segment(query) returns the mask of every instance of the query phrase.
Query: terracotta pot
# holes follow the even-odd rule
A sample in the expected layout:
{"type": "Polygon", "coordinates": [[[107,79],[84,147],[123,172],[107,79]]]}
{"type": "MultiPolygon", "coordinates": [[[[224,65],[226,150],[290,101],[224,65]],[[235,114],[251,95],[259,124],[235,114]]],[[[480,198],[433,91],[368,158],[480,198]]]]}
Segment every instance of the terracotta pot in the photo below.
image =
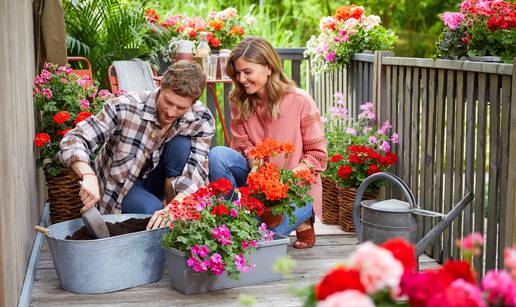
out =
{"type": "Polygon", "coordinates": [[[265,222],[269,228],[278,227],[276,226],[280,225],[283,220],[283,215],[276,215],[272,214],[272,209],[275,207],[264,207],[264,212],[261,217],[264,223],[265,222]]]}

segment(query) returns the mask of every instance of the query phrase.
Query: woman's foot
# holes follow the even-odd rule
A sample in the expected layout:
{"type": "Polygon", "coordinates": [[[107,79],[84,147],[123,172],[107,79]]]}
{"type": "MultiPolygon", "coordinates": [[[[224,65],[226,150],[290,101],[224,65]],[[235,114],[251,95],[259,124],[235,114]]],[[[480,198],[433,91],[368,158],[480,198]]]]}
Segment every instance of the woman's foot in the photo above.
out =
{"type": "Polygon", "coordinates": [[[313,225],[313,221],[314,220],[310,219],[299,226],[296,230],[297,239],[294,243],[292,247],[300,249],[305,249],[313,247],[315,244],[316,239],[313,225]]]}

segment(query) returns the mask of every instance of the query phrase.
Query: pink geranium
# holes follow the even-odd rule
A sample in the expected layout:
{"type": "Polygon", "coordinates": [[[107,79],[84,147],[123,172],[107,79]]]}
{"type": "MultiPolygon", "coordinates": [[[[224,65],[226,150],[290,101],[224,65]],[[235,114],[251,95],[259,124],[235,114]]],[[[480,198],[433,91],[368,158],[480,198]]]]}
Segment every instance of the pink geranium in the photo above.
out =
{"type": "Polygon", "coordinates": [[[504,264],[510,271],[513,279],[516,280],[516,244],[511,248],[506,248],[504,252],[504,264]]]}
{"type": "Polygon", "coordinates": [[[374,307],[375,305],[373,301],[366,295],[359,291],[355,290],[345,290],[347,291],[338,292],[328,296],[325,300],[320,302],[317,306],[320,307],[374,307]]]}
{"type": "Polygon", "coordinates": [[[385,249],[375,245],[369,241],[360,245],[356,251],[351,257],[350,262],[350,267],[357,269],[360,273],[360,279],[365,288],[367,293],[374,293],[387,288],[392,289],[396,289],[400,282],[401,277],[404,271],[402,264],[393,257],[392,253],[385,249]]]}
{"type": "Polygon", "coordinates": [[[487,300],[489,304],[496,306],[516,306],[516,286],[513,281],[511,275],[505,271],[496,271],[492,270],[492,271],[487,272],[485,276],[482,280],[482,287],[485,292],[487,292],[487,300]]]}
{"type": "Polygon", "coordinates": [[[451,12],[446,12],[442,14],[441,18],[446,26],[448,26],[451,30],[455,30],[460,24],[464,19],[465,16],[461,13],[451,12]]]}
{"type": "Polygon", "coordinates": [[[458,279],[451,283],[449,287],[446,290],[439,294],[436,294],[431,298],[426,306],[431,307],[488,307],[483,300],[481,290],[477,286],[465,281],[462,279],[458,279]]]}

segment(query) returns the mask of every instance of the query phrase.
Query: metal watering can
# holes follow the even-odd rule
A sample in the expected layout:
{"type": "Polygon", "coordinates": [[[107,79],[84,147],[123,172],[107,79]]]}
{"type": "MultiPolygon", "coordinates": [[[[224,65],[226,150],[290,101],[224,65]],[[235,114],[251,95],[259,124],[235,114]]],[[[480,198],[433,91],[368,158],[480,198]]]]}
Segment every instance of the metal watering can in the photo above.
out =
{"type": "Polygon", "coordinates": [[[380,172],[367,177],[359,187],[356,195],[353,209],[354,221],[357,237],[360,242],[369,241],[379,244],[396,237],[400,237],[416,245],[416,256],[421,255],[429,244],[448,227],[451,223],[474,198],[471,192],[466,195],[447,215],[431,211],[420,209],[417,205],[414,197],[411,191],[405,183],[398,177],[392,173],[384,172],[380,172]],[[379,180],[386,180],[394,184],[400,188],[404,195],[408,203],[400,200],[393,199],[378,201],[371,200],[362,202],[362,198],[365,191],[370,184],[379,180]],[[444,219],[433,227],[424,237],[417,241],[417,228],[416,215],[431,217],[440,217],[444,219]],[[359,221],[359,209],[362,208],[362,217],[359,221]]]}

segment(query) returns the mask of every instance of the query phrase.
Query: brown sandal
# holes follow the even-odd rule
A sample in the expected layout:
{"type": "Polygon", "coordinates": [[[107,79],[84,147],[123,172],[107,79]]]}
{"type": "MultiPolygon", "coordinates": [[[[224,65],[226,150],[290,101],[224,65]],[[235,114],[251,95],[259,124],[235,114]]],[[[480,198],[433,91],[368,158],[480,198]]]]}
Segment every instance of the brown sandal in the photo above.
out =
{"type": "Polygon", "coordinates": [[[293,243],[293,247],[299,249],[305,249],[312,248],[315,244],[316,239],[315,232],[313,224],[314,224],[313,218],[308,221],[305,222],[305,224],[312,226],[308,229],[301,231],[296,231],[297,240],[293,243]]]}

